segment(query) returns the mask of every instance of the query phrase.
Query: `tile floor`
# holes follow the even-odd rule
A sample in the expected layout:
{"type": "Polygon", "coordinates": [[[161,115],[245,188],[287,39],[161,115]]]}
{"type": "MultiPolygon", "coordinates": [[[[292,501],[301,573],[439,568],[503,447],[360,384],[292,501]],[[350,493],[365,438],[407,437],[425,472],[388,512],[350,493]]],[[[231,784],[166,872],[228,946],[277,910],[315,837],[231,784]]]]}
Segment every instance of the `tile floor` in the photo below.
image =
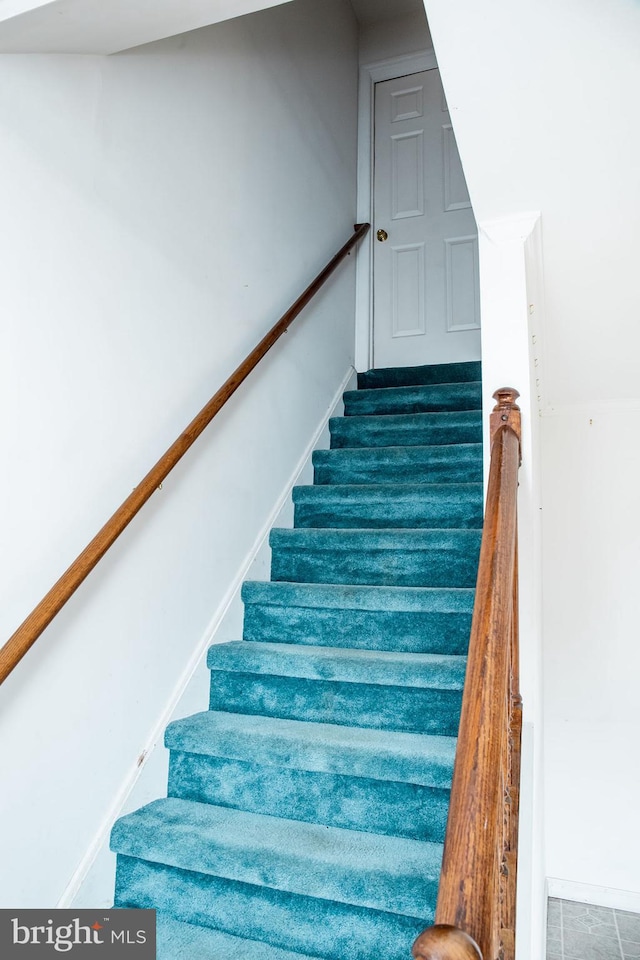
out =
{"type": "Polygon", "coordinates": [[[547,960],[640,960],[640,915],[610,908],[550,898],[548,903],[547,960]]]}

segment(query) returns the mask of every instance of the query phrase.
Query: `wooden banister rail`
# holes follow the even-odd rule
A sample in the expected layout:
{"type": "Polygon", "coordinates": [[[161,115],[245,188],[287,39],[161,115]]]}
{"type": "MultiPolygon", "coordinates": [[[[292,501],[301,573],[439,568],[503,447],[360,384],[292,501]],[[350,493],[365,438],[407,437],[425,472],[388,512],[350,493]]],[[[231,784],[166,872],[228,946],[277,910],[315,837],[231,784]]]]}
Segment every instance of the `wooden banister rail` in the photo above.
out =
{"type": "Polygon", "coordinates": [[[0,650],[0,684],[4,681],[122,532],[224,405],[318,291],[359,240],[368,232],[370,224],[355,224],[353,234],[286,312],[224,383],[131,493],[0,650]]]}
{"type": "Polygon", "coordinates": [[[513,960],[515,945],[515,912],[521,721],[518,666],[517,503],[518,470],[520,462],[520,412],[516,402],[518,391],[506,387],[493,395],[498,402],[491,416],[491,463],[466,676],[442,868],[434,926],[426,929],[415,941],[412,953],[416,960],[513,960]]]}

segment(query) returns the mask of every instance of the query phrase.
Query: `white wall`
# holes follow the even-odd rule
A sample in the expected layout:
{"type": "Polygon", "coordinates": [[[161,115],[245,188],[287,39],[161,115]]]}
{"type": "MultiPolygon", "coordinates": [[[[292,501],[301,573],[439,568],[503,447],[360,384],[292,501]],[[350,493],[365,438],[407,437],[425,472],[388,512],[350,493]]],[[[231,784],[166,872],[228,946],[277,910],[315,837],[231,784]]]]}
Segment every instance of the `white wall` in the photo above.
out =
{"type": "MultiPolygon", "coordinates": [[[[2,637],[11,632],[216,388],[351,232],[355,207],[357,36],[347,0],[302,0],[111,58],[14,56],[0,57],[0,293],[4,349],[0,354],[0,427],[6,458],[0,481],[2,637]]],[[[206,641],[235,581],[352,361],[354,276],[352,259],[247,383],[135,521],[1,689],[0,904],[44,907],[58,902],[137,763],[185,670],[206,641]]]]}
{"type": "Polygon", "coordinates": [[[640,8],[633,0],[613,0],[605,5],[595,0],[522,0],[516,8],[505,0],[489,0],[482,4],[462,0],[453,7],[444,0],[426,0],[425,5],[477,220],[491,219],[526,210],[542,211],[548,321],[545,362],[546,403],[638,396],[640,354],[620,347],[637,342],[640,289],[634,280],[638,248],[634,212],[640,206],[640,187],[636,159],[640,134],[634,121],[640,75],[640,8]]]}
{"type": "Polygon", "coordinates": [[[640,430],[640,288],[636,282],[639,253],[635,212],[640,208],[640,184],[636,172],[640,135],[635,119],[640,81],[640,8],[633,1],[524,0],[516,6],[506,0],[462,0],[453,6],[445,0],[424,0],[474,210],[480,224],[532,210],[541,212],[546,304],[543,351],[530,341],[538,363],[535,379],[541,412],[544,579],[543,604],[545,711],[547,738],[545,769],[547,871],[560,878],[639,892],[640,842],[632,804],[637,800],[637,746],[640,723],[624,702],[625,689],[640,667],[633,582],[637,577],[637,507],[628,501],[638,473],[635,454],[625,449],[640,430]],[[575,427],[608,410],[599,433],[575,427]],[[625,754],[628,759],[616,782],[609,775],[625,754]],[[625,837],[615,851],[611,841],[625,837]]]}
{"type": "MultiPolygon", "coordinates": [[[[169,721],[206,709],[208,703],[210,673],[201,657],[200,663],[173,710],[157,726],[157,735],[145,763],[128,794],[124,802],[119,797],[105,820],[104,827],[96,833],[93,846],[88,849],[59,905],[80,908],[108,907],[112,906],[116,858],[109,848],[109,832],[115,813],[122,815],[166,794],[170,752],[163,747],[164,730],[169,721]]],[[[243,580],[264,580],[270,578],[271,556],[267,535],[272,527],[293,527],[294,512],[291,491],[294,484],[313,484],[312,449],[328,449],[330,442],[328,423],[329,416],[343,416],[342,394],[344,390],[357,388],[357,377],[354,369],[350,368],[338,389],[329,409],[311,438],[301,462],[296,465],[289,481],[281,493],[279,502],[258,535],[256,546],[248,553],[246,568],[240,569],[228,596],[228,606],[219,608],[219,622],[216,626],[213,638],[214,643],[236,640],[242,636],[244,608],[240,597],[243,580]]]]}
{"type": "Polygon", "coordinates": [[[638,576],[640,569],[640,512],[638,501],[640,402],[603,404],[595,402],[557,411],[544,419],[544,555],[547,773],[547,871],[557,894],[640,910],[640,825],[637,818],[640,789],[638,682],[640,675],[640,645],[638,641],[638,576]],[[603,894],[588,887],[610,888],[603,894]]]}

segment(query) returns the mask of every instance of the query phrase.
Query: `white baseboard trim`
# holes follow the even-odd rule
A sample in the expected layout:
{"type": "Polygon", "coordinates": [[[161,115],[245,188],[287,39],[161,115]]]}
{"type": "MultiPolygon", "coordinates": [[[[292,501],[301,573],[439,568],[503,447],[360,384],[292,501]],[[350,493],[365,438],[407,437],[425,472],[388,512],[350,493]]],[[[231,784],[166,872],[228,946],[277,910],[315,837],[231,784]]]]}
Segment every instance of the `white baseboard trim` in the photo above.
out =
{"type": "Polygon", "coordinates": [[[123,781],[85,854],[82,858],[57,903],[56,908],[70,908],[98,855],[107,842],[113,824],[117,820],[142,773],[153,751],[163,737],[164,731],[174,714],[181,699],[207,651],[235,596],[241,587],[257,554],[265,542],[279,514],[291,495],[292,489],[309,459],[338,404],[349,382],[355,374],[354,368],[350,366],[323,416],[257,536],[244,558],[172,692],[170,697],[140,755],[143,759],[132,766],[123,781]]]}
{"type": "Polygon", "coordinates": [[[640,913],[640,892],[628,891],[555,878],[547,878],[547,886],[548,896],[587,904],[598,905],[633,912],[640,913]]]}

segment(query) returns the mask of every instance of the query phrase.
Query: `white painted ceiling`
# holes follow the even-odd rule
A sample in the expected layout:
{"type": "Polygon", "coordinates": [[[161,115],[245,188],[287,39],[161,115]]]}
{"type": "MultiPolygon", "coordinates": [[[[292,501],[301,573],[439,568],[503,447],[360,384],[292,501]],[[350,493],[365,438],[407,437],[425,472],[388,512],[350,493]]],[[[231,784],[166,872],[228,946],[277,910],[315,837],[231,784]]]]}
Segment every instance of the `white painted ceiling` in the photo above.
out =
{"type": "Polygon", "coordinates": [[[286,2],[291,0],[0,0],[0,53],[74,53],[109,54],[286,2]]]}
{"type": "Polygon", "coordinates": [[[351,0],[352,7],[360,25],[367,26],[385,20],[393,19],[418,12],[424,13],[424,7],[423,0],[351,0]]]}
{"type": "MultiPolygon", "coordinates": [[[[279,4],[291,0],[0,0],[0,53],[77,53],[110,54],[279,4]]],[[[365,26],[424,10],[423,0],[350,0],[359,24],[365,26]]]]}

